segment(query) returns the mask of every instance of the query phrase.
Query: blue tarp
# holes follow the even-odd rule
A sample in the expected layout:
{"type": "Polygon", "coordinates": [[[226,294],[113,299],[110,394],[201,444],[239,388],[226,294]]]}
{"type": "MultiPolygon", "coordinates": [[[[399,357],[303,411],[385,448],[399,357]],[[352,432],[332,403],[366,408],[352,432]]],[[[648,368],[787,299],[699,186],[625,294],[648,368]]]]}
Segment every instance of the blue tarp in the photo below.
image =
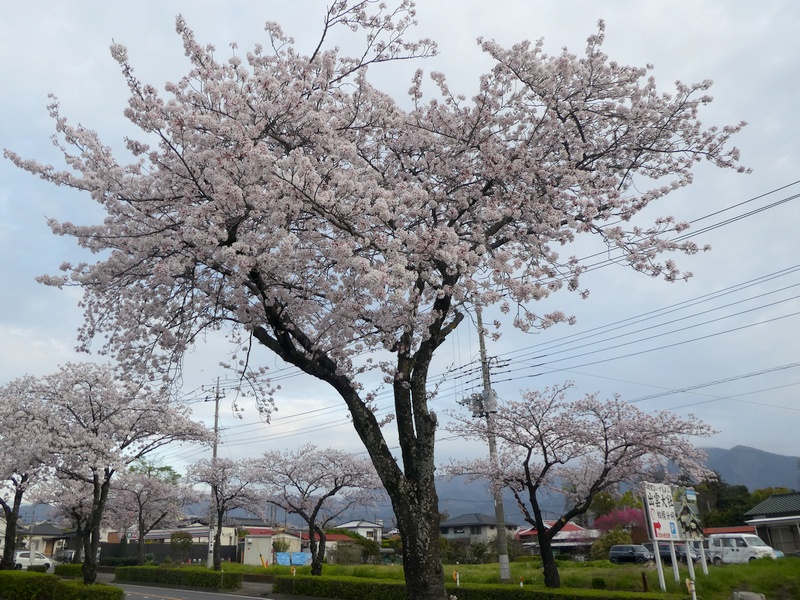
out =
{"type": "Polygon", "coordinates": [[[276,552],[276,560],[277,564],[285,566],[302,566],[311,563],[311,554],[302,552],[276,552]]]}

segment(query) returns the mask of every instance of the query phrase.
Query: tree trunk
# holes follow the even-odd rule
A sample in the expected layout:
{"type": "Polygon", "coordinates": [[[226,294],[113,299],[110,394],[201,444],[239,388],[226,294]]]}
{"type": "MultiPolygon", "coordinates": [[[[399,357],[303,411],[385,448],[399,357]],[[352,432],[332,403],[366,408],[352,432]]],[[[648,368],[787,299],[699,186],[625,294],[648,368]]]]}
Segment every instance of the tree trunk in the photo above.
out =
{"type": "Polygon", "coordinates": [[[560,576],[553,553],[551,536],[546,533],[541,533],[538,537],[539,541],[545,586],[549,588],[560,588],[560,576]]]}
{"type": "Polygon", "coordinates": [[[213,571],[221,571],[221,539],[223,518],[226,512],[223,506],[222,510],[218,510],[216,515],[217,519],[214,538],[213,549],[213,571]]]}
{"type": "MultiPolygon", "coordinates": [[[[451,296],[444,294],[434,302],[433,311],[440,316],[438,320],[430,324],[416,352],[411,351],[415,344],[413,329],[404,330],[392,351],[397,354],[397,366],[393,383],[395,418],[402,458],[398,460],[390,449],[370,404],[362,400],[357,387],[328,356],[319,353],[310,338],[295,328],[287,329],[287,322],[276,306],[268,308],[266,317],[277,336],[272,337],[265,328],[256,327],[252,333],[258,340],[288,362],[323,381],[328,382],[341,396],[349,408],[355,429],[370,457],[391,501],[403,541],[403,562],[407,595],[410,600],[447,600],[439,547],[439,516],[438,499],[434,482],[435,468],[434,451],[437,422],[436,414],[429,409],[427,384],[428,370],[435,350],[463,318],[460,314],[451,315],[451,296]],[[453,320],[448,324],[444,323],[450,315],[453,320]]],[[[443,278],[443,288],[456,283],[458,275],[445,274],[443,278]]],[[[259,276],[252,283],[268,292],[259,276]]],[[[420,277],[415,294],[426,287],[420,277]]]]}
{"type": "Polygon", "coordinates": [[[6,523],[6,528],[4,538],[4,546],[2,558],[0,562],[0,569],[14,569],[14,555],[16,548],[17,526],[20,506],[24,491],[20,488],[16,488],[12,505],[10,507],[5,501],[1,501],[6,523]]]}
{"type": "Polygon", "coordinates": [[[82,570],[85,585],[95,583],[97,575],[97,565],[100,535],[100,529],[107,500],[113,470],[105,469],[102,478],[95,472],[94,479],[94,496],[91,514],[87,522],[83,546],[85,555],[82,570]]]}
{"type": "Polygon", "coordinates": [[[84,553],[85,555],[83,542],[84,536],[84,526],[83,522],[80,518],[76,518],[75,541],[75,553],[71,562],[77,564],[82,564],[84,553]]]}
{"type": "Polygon", "coordinates": [[[138,525],[138,533],[139,537],[137,541],[137,565],[145,565],[145,533],[144,531],[145,527],[140,517],[138,525]]]}
{"type": "Polygon", "coordinates": [[[313,525],[309,529],[309,537],[310,543],[309,548],[312,560],[311,567],[311,576],[321,576],[325,557],[326,538],[324,532],[316,529],[313,525]],[[319,541],[316,540],[318,536],[319,541]]]}
{"type": "Polygon", "coordinates": [[[443,569],[440,558],[438,498],[434,490],[419,495],[420,503],[404,503],[401,507],[393,499],[393,505],[403,543],[403,564],[408,599],[413,600],[441,600],[447,597],[444,587],[443,569]]]}
{"type": "Polygon", "coordinates": [[[97,550],[99,546],[100,527],[98,521],[92,528],[87,530],[84,535],[83,545],[84,551],[84,559],[82,567],[83,580],[85,584],[92,584],[96,581],[97,573],[97,550]]]}

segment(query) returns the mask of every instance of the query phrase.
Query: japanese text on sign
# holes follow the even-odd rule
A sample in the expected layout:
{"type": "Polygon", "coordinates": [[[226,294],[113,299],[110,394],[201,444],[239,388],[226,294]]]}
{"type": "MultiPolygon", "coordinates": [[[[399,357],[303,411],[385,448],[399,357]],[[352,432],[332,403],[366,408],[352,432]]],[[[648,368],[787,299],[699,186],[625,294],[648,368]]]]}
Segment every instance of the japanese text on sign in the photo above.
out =
{"type": "Polygon", "coordinates": [[[671,487],[665,484],[644,483],[646,506],[650,519],[653,540],[680,540],[681,536],[677,521],[671,487]]]}

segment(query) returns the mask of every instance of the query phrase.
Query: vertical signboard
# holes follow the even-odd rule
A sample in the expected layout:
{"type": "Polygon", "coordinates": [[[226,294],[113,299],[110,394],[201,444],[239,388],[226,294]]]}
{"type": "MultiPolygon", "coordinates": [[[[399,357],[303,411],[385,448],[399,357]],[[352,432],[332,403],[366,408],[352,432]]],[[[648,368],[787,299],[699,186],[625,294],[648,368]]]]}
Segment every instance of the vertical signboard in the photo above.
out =
{"type": "Polygon", "coordinates": [[[650,522],[652,539],[656,541],[670,541],[681,540],[682,536],[675,510],[671,487],[665,484],[649,483],[644,483],[646,507],[650,522]]]}

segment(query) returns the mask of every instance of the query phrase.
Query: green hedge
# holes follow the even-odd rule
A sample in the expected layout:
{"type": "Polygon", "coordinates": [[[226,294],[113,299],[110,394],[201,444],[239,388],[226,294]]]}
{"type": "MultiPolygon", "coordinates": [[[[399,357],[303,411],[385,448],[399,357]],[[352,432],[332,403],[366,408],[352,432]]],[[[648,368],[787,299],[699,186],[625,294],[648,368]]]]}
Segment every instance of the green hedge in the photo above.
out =
{"type": "Polygon", "coordinates": [[[48,569],[47,565],[41,564],[43,565],[32,565],[28,566],[27,570],[30,572],[45,573],[47,573],[48,569]]]}
{"type": "Polygon", "coordinates": [[[403,582],[389,582],[385,580],[378,580],[359,577],[276,576],[273,585],[273,594],[290,594],[326,598],[336,598],[342,600],[407,600],[406,588],[403,582]]]}
{"type": "Polygon", "coordinates": [[[57,564],[54,568],[54,574],[60,577],[68,579],[83,579],[82,564],[68,563],[63,564],[57,564]]]}
{"type": "Polygon", "coordinates": [[[119,582],[132,582],[151,583],[225,590],[237,589],[242,586],[243,574],[239,573],[220,571],[215,571],[202,567],[169,568],[150,566],[140,566],[138,567],[118,567],[115,571],[115,580],[119,582]]]}
{"type": "Polygon", "coordinates": [[[50,600],[54,597],[53,592],[58,579],[55,575],[13,570],[0,570],[0,600],[50,600]]]}
{"type": "MultiPolygon", "coordinates": [[[[276,576],[273,587],[274,594],[289,594],[346,600],[403,600],[407,599],[405,583],[352,577],[276,576]]],[[[458,600],[626,600],[652,598],[652,594],[603,590],[575,589],[537,590],[508,585],[474,584],[462,584],[459,588],[454,584],[445,584],[447,593],[452,596],[457,596],[458,600]]],[[[658,600],[673,600],[681,597],[661,593],[658,600]]]]}
{"type": "Polygon", "coordinates": [[[61,580],[56,575],[19,571],[0,571],[0,600],[124,600],[125,592],[120,588],[103,584],[84,585],[82,581],[67,581],[61,580]]]}
{"type": "Polygon", "coordinates": [[[53,600],[124,600],[125,596],[125,592],[122,588],[101,583],[85,584],[81,581],[69,580],[60,580],[56,582],[53,596],[53,600]]]}

